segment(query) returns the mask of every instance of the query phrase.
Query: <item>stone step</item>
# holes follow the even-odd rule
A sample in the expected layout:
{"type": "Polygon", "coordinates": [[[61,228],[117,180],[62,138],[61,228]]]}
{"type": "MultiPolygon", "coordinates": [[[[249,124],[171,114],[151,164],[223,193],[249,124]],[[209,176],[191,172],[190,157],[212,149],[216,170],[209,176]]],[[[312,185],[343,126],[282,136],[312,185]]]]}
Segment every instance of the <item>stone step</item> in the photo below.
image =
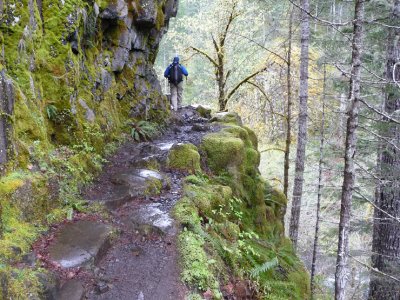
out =
{"type": "Polygon", "coordinates": [[[110,210],[114,210],[130,201],[135,195],[136,194],[131,194],[131,190],[128,186],[122,185],[115,185],[111,191],[111,192],[105,194],[96,199],[90,199],[93,201],[97,201],[103,204],[110,210]]]}
{"type": "Polygon", "coordinates": [[[113,231],[111,226],[99,222],[82,220],[75,223],[67,224],[57,232],[54,241],[49,248],[50,259],[58,263],[63,268],[72,268],[97,263],[107,251],[110,246],[111,235],[113,231]]]}
{"type": "Polygon", "coordinates": [[[173,225],[173,221],[168,212],[162,210],[161,204],[157,203],[153,203],[141,207],[130,214],[124,221],[132,230],[137,231],[144,235],[155,234],[159,234],[161,235],[169,233],[173,233],[174,228],[173,225]]]}

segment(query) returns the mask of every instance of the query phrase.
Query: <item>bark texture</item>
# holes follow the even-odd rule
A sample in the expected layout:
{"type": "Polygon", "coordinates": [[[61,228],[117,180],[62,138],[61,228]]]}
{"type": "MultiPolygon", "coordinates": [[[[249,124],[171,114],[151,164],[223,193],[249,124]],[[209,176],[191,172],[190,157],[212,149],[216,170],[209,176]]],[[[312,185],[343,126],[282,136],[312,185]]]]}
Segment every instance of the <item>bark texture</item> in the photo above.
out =
{"type": "Polygon", "coordinates": [[[295,170],[295,175],[293,191],[291,214],[290,222],[289,235],[295,249],[297,248],[299,222],[302,197],[304,176],[305,154],[307,139],[307,115],[308,87],[308,76],[309,54],[310,25],[309,22],[309,0],[301,0],[301,5],[302,9],[301,14],[301,38],[300,75],[299,108],[298,133],[297,144],[297,148],[295,170]]]}
{"type": "Polygon", "coordinates": [[[344,177],[342,187],[341,205],[339,227],[339,235],[335,281],[335,300],[344,300],[345,296],[347,279],[347,265],[349,249],[350,217],[353,191],[355,179],[354,157],[356,152],[357,134],[360,94],[361,60],[363,37],[364,0],[356,0],[355,5],[355,11],[352,47],[352,63],[349,98],[350,107],[348,112],[348,116],[346,130],[345,155],[345,160],[344,177]]]}
{"type": "MultiPolygon", "coordinates": [[[[400,218],[400,151],[395,148],[400,148],[400,126],[387,118],[384,119],[380,135],[391,141],[392,144],[382,144],[379,150],[378,159],[379,172],[381,179],[378,187],[375,201],[380,210],[376,209],[374,214],[373,249],[372,261],[373,267],[381,272],[395,277],[399,277],[400,271],[400,225],[399,221],[389,217],[385,212],[398,219],[400,218]]],[[[400,32],[398,28],[388,28],[387,47],[387,56],[385,76],[388,82],[385,91],[385,95],[384,110],[387,115],[398,119],[400,115],[400,93],[399,88],[396,83],[400,81],[400,68],[394,66],[400,62],[399,58],[400,48],[399,42],[400,32]]],[[[390,278],[376,274],[371,274],[369,297],[370,300],[387,300],[400,298],[400,284],[390,278]]],[[[399,26],[400,16],[400,0],[395,0],[393,6],[391,17],[391,25],[399,26]]]]}

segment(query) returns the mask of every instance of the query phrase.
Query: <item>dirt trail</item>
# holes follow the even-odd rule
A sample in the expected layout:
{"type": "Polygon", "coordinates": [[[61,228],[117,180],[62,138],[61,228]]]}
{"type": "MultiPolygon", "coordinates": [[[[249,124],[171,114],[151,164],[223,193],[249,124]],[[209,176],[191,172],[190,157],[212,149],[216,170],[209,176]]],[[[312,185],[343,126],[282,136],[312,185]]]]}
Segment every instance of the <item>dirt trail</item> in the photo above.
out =
{"type": "Polygon", "coordinates": [[[99,201],[111,210],[111,220],[104,221],[100,218],[85,220],[76,219],[55,229],[48,247],[47,260],[56,265],[58,274],[61,280],[57,291],[49,293],[56,299],[120,299],[133,300],[184,299],[186,288],[180,281],[176,240],[178,230],[170,214],[171,209],[181,196],[182,178],[186,175],[166,168],[166,159],[173,144],[189,142],[198,145],[205,133],[215,130],[209,123],[207,119],[201,118],[193,108],[189,107],[181,110],[173,116],[171,126],[163,136],[151,142],[141,143],[127,142],[110,158],[102,173],[84,193],[84,198],[94,202],[99,201]],[[160,171],[156,172],[149,169],[149,165],[160,165],[160,171]],[[153,193],[161,186],[161,193],[153,193]]]}

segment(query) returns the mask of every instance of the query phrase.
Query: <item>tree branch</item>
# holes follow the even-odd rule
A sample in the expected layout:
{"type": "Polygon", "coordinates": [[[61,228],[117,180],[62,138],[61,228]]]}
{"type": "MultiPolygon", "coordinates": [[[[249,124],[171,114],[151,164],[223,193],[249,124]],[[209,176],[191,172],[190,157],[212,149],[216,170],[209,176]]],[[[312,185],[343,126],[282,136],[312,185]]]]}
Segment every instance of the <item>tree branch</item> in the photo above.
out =
{"type": "Polygon", "coordinates": [[[358,263],[362,265],[368,269],[378,274],[389,278],[395,281],[400,283],[400,279],[397,278],[385,273],[378,270],[379,269],[374,268],[371,266],[365,263],[364,263],[350,255],[348,255],[349,257],[358,263]]]}
{"type": "Polygon", "coordinates": [[[216,61],[208,54],[206,52],[195,47],[189,47],[193,50],[207,58],[215,67],[218,67],[218,65],[216,61]]]}
{"type": "Polygon", "coordinates": [[[378,114],[382,116],[395,123],[400,125],[400,121],[389,116],[383,112],[375,108],[363,100],[361,98],[360,101],[362,103],[370,109],[377,113],[378,114]]]}
{"type": "Polygon", "coordinates": [[[268,67],[264,67],[264,68],[253,73],[245,78],[236,85],[229,93],[226,99],[227,102],[232,96],[240,87],[241,86],[245,83],[249,82],[249,80],[261,73],[265,71],[267,68],[268,67]]]}

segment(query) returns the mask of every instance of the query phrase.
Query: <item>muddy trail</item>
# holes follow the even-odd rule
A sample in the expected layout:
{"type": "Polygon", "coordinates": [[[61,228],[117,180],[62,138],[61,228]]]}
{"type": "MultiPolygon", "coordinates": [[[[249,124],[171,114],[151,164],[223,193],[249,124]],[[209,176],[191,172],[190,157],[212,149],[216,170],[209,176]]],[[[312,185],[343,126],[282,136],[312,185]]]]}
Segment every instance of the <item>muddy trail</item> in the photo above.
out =
{"type": "Polygon", "coordinates": [[[182,180],[187,174],[168,169],[166,164],[169,151],[181,143],[191,143],[197,146],[205,134],[218,129],[205,118],[201,117],[193,107],[185,107],[171,117],[168,131],[152,142],[136,143],[131,140],[122,145],[108,161],[99,177],[83,193],[83,198],[94,204],[99,202],[107,208],[109,214],[76,214],[72,221],[66,221],[53,227],[47,235],[37,242],[34,248],[37,256],[51,272],[55,280],[44,279],[47,283],[47,299],[69,300],[90,299],[130,299],[139,300],[184,299],[187,291],[180,278],[176,238],[179,231],[171,215],[171,210],[181,196],[182,180]]]}

